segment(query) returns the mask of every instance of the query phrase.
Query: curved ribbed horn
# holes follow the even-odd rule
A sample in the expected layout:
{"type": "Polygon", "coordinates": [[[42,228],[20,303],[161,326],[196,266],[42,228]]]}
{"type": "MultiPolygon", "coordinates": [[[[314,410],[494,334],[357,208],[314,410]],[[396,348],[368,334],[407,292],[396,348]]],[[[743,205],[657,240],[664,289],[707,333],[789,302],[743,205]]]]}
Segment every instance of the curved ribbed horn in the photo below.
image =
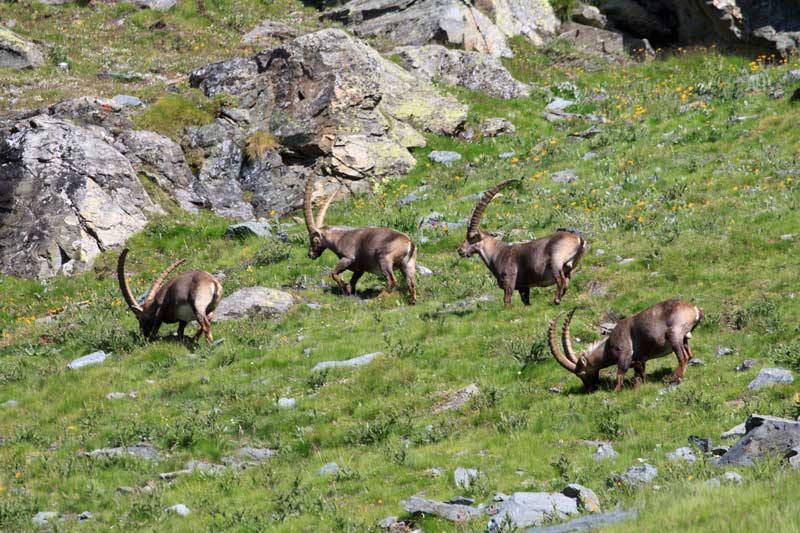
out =
{"type": "Polygon", "coordinates": [[[312,196],[315,179],[313,174],[309,176],[309,177],[306,183],[304,194],[304,202],[303,204],[305,221],[309,234],[317,232],[312,210],[312,196]]]}
{"type": "Polygon", "coordinates": [[[565,357],[560,348],[557,339],[557,323],[563,313],[559,313],[556,317],[551,320],[548,332],[548,344],[552,354],[559,364],[569,371],[574,373],[576,369],[576,364],[565,357]]]}
{"type": "Polygon", "coordinates": [[[123,296],[129,308],[137,314],[142,311],[142,307],[136,301],[129,286],[125,276],[125,260],[129,251],[126,247],[122,251],[118,259],[117,273],[118,277],[119,286],[123,296]]]}
{"type": "Polygon", "coordinates": [[[335,198],[342,189],[344,185],[340,183],[339,186],[331,195],[326,201],[318,213],[316,220],[316,227],[318,228],[324,226],[324,219],[326,215],[328,209],[331,204],[335,198]]]}
{"type": "Polygon", "coordinates": [[[481,219],[485,209],[501,189],[519,180],[514,179],[510,179],[504,181],[485,191],[480,201],[476,204],[469,221],[467,232],[467,236],[470,237],[474,235],[478,232],[481,219]]]}
{"type": "Polygon", "coordinates": [[[158,290],[163,282],[170,273],[176,268],[180,265],[185,262],[185,259],[181,259],[174,262],[158,276],[152,285],[145,298],[144,303],[148,303],[153,300],[158,290]]]}
{"type": "Polygon", "coordinates": [[[578,360],[575,355],[571,343],[571,339],[569,329],[570,323],[574,314],[578,307],[575,307],[568,313],[562,329],[562,345],[563,345],[566,357],[573,363],[577,365],[578,360]]]}

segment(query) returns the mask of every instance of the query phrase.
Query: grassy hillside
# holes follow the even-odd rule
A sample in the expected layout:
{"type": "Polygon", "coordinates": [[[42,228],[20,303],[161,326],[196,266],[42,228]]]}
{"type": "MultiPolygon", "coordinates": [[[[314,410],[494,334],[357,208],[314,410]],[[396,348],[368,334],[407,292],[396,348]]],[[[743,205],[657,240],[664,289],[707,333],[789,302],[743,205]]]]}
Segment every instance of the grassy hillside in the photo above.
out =
{"type": "MultiPolygon", "coordinates": [[[[693,465],[670,463],[664,456],[694,435],[715,438],[753,412],[792,417],[800,415],[798,383],[749,392],[746,386],[761,367],[778,365],[800,371],[800,303],[797,268],[800,233],[800,106],[769,97],[770,89],[794,90],[788,71],[800,68],[798,61],[769,65],[698,49],[651,63],[598,68],[558,46],[540,52],[518,42],[510,70],[535,87],[532,97],[508,102],[454,90],[471,108],[470,122],[501,115],[517,125],[518,135],[474,142],[431,136],[411,175],[378,184],[379,193],[334,204],[328,223],[388,225],[418,237],[417,219],[435,210],[454,222],[469,215],[476,194],[503,177],[524,179],[489,207],[483,226],[518,241],[566,226],[581,230],[591,245],[560,308],[551,304],[554,288],[532,291],[532,306],[502,309],[502,294],[479,259],[461,260],[454,251],[463,238],[462,229],[426,230],[429,241],[419,245],[419,261],[436,274],[419,278],[419,305],[408,307],[402,294],[376,300],[383,281],[366,274],[358,300],[341,296],[330,288],[331,253],[314,262],[306,258],[306,231],[289,217],[277,221],[290,236],[290,245],[224,239],[225,219],[177,214],[154,222],[130,241],[129,269],[137,295],[175,257],[188,257],[190,266],[223,273],[226,294],[251,285],[285,288],[298,297],[298,306],[282,319],[217,323],[212,330],[223,343],[189,350],[168,338],[149,344],[138,337],[135,319],[124,307],[114,277],[116,253],[104,254],[89,274],[40,283],[0,277],[0,403],[13,398],[19,405],[0,407],[0,530],[29,530],[35,512],[95,513],[90,522],[63,524],[70,530],[368,531],[385,515],[403,515],[400,500],[418,493],[440,501],[461,493],[487,503],[495,492],[559,490],[570,481],[595,489],[605,509],[637,507],[640,518],[616,528],[621,531],[764,531],[800,531],[796,504],[800,475],[770,461],[742,471],[744,486],[707,487],[704,480],[722,473],[702,460],[693,465]],[[671,296],[686,299],[704,308],[706,318],[692,338],[693,351],[706,365],[689,367],[684,384],[668,389],[663,380],[677,365],[673,355],[650,363],[646,385],[614,394],[610,368],[600,391],[590,395],[552,359],[543,344],[547,322],[558,312],[579,305],[572,331],[581,346],[598,337],[597,326],[606,311],[630,314],[671,296]],[[117,487],[141,487],[193,459],[217,462],[243,444],[275,448],[279,455],[257,467],[216,476],[192,475],[155,483],[153,491],[116,494],[117,487]],[[580,100],[575,112],[605,116],[597,135],[585,140],[568,135],[590,128],[583,120],[553,125],[540,117],[550,93],[580,100]],[[87,459],[81,451],[151,441],[164,456],[158,464],[132,458],[87,459]],[[611,482],[611,476],[639,463],[640,457],[660,469],[655,483],[636,492],[611,482]],[[363,368],[311,374],[314,364],[379,351],[385,353],[363,368]],[[432,406],[472,382],[482,391],[461,410],[432,415],[432,406]],[[597,463],[579,439],[611,439],[620,456],[597,463]],[[114,354],[105,364],[73,371],[64,368],[70,360],[101,348],[114,354]],[[430,149],[457,150],[468,164],[449,168],[426,162],[430,149]],[[453,485],[455,467],[477,468],[486,475],[466,493],[453,485]],[[569,186],[553,183],[552,174],[569,168],[580,178],[569,186]],[[396,200],[423,186],[427,198],[403,207],[396,200]],[[163,512],[174,503],[185,503],[193,512],[185,518],[163,512]],[[732,369],[748,356],[759,359],[755,369],[739,373],[732,369]],[[139,391],[135,399],[106,400],[108,392],[139,391]],[[314,475],[331,460],[341,467],[335,476],[314,475]],[[278,408],[278,397],[297,398],[295,409],[278,408]],[[716,345],[734,348],[732,356],[715,356],[716,345]]],[[[157,15],[120,6],[49,8],[1,4],[2,18],[16,18],[23,36],[40,27],[48,41],[67,15],[74,21],[109,20],[121,11],[139,29],[161,17],[206,41],[207,56],[182,48],[158,63],[171,74],[226,54],[239,29],[192,16],[190,2],[178,13],[157,15]]],[[[56,71],[22,74],[20,103],[92,92],[110,97],[121,88],[89,76],[104,60],[88,60],[65,31],[65,52],[75,63],[70,86],[48,77],[56,71]]],[[[131,70],[140,70],[147,33],[104,33],[104,47],[131,46],[131,70]]],[[[459,527],[430,516],[417,522],[424,531],[483,531],[484,519],[459,527]]],[[[134,81],[125,91],[155,99],[164,85],[134,81]]],[[[275,13],[275,4],[249,5],[249,21],[275,13]]],[[[178,84],[180,95],[201,108],[209,103],[178,84]]],[[[237,6],[214,3],[220,14],[237,6]]],[[[3,84],[17,73],[1,73],[3,84]]]]}

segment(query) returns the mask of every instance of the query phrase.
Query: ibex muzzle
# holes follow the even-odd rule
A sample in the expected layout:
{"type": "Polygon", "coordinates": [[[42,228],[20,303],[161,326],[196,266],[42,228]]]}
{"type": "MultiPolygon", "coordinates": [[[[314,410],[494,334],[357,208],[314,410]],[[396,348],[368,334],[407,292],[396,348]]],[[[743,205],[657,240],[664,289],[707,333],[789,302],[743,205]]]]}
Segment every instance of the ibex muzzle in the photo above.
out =
{"type": "Polygon", "coordinates": [[[563,327],[561,341],[564,352],[559,348],[557,337],[557,323],[562,314],[557,315],[550,323],[548,334],[548,343],[553,356],[564,368],[573,373],[582,380],[585,390],[592,391],[598,387],[600,369],[617,365],[616,392],[621,390],[625,373],[632,367],[635,372],[636,384],[645,382],[645,364],[650,359],[661,357],[672,351],[677,355],[678,367],[671,379],[676,382],[682,381],[687,363],[693,356],[689,343],[693,330],[705,315],[699,307],[678,299],[672,299],[659,303],[632,316],[620,320],[608,336],[590,346],[578,356],[572,348],[569,326],[575,310],[569,311],[563,327]]]}
{"type": "Polygon", "coordinates": [[[459,247],[458,252],[461,257],[469,257],[476,252],[495,277],[499,286],[504,292],[504,304],[509,307],[514,290],[518,290],[522,301],[526,305],[530,305],[530,288],[557,285],[554,303],[559,304],[567,290],[571,276],[587,246],[583,238],[570,230],[559,230],[549,236],[524,242],[507,244],[500,241],[494,236],[479,229],[481,219],[484,211],[500,190],[519,180],[506,180],[487,190],[474,209],[469,222],[466,239],[459,247]]]}
{"type": "Polygon", "coordinates": [[[312,210],[312,196],[315,177],[311,176],[306,183],[304,198],[304,215],[309,235],[310,243],[308,253],[309,258],[316,259],[328,248],[340,258],[332,272],[332,277],[344,294],[355,294],[357,282],[366,271],[387,278],[387,284],[382,294],[389,294],[396,285],[394,270],[400,269],[407,283],[410,293],[410,303],[415,304],[417,297],[414,276],[416,265],[416,246],[407,235],[389,228],[367,227],[363,228],[333,227],[323,226],[325,215],[338,190],[332,194],[321,208],[315,221],[312,210]],[[341,279],[340,274],[349,269],[353,274],[348,285],[341,279]]]}
{"type": "Polygon", "coordinates": [[[198,270],[191,270],[181,274],[163,285],[165,278],[185,260],[180,260],[173,263],[157,277],[140,306],[134,298],[125,276],[125,260],[128,253],[127,247],[121,253],[118,260],[118,281],[123,296],[129,308],[135,315],[139,322],[141,334],[150,340],[154,340],[162,323],[178,323],[178,337],[184,340],[184,330],[188,322],[196,320],[200,327],[192,342],[197,341],[203,333],[207,342],[212,343],[211,324],[213,313],[222,297],[223,291],[222,286],[216,278],[207,272],[198,270]]]}

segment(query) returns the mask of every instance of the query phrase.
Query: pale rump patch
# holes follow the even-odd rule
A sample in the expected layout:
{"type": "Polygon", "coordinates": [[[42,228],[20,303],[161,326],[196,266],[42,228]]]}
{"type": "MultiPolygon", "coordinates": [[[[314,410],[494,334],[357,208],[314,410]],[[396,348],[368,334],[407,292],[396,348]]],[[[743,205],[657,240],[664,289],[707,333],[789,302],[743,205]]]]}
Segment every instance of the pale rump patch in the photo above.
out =
{"type": "Polygon", "coordinates": [[[690,331],[691,332],[686,332],[688,333],[684,336],[688,339],[692,338],[692,332],[690,331]]]}
{"type": "Polygon", "coordinates": [[[699,308],[696,306],[694,306],[696,316],[696,320],[699,321],[700,319],[701,314],[699,308]]]}

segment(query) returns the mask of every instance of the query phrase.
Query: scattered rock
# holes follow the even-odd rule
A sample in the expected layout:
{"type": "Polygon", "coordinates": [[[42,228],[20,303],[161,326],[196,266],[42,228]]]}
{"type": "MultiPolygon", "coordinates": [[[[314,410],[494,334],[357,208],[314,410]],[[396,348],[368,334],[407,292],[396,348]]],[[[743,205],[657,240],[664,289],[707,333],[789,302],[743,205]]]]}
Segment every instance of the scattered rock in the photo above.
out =
{"type": "Polygon", "coordinates": [[[433,275],[433,271],[421,264],[417,263],[416,266],[416,270],[419,275],[423,277],[428,277],[433,275]]]}
{"type": "Polygon", "coordinates": [[[268,237],[272,235],[270,223],[263,221],[254,220],[231,225],[229,225],[226,229],[224,236],[229,237],[235,237],[241,239],[252,237],[257,237],[261,238],[268,237]]]}
{"type": "Polygon", "coordinates": [[[33,523],[37,526],[48,526],[52,524],[60,515],[56,512],[37,512],[32,519],[33,523]]]}
{"type": "Polygon", "coordinates": [[[89,520],[93,517],[93,513],[87,511],[83,511],[85,512],[81,512],[78,516],[78,520],[81,522],[84,522],[89,520]]]}
{"type": "Polygon", "coordinates": [[[719,458],[718,465],[730,465],[751,466],[757,461],[769,455],[787,456],[793,448],[800,445],[800,422],[792,420],[762,415],[751,414],[745,423],[746,434],[723,455],[719,458]]]}
{"type": "Polygon", "coordinates": [[[134,96],[127,95],[121,94],[113,96],[112,100],[122,107],[138,107],[143,105],[143,102],[138,98],[134,96]]]}
{"type": "Polygon", "coordinates": [[[720,345],[716,345],[715,352],[717,356],[726,356],[731,354],[735,351],[731,348],[720,345]]]}
{"type": "Polygon", "coordinates": [[[450,151],[433,151],[428,154],[428,157],[431,161],[449,166],[453,163],[460,160],[461,156],[459,153],[450,151]]]}
{"type": "Polygon", "coordinates": [[[743,435],[747,432],[745,422],[737,425],[729,430],[720,434],[721,438],[727,438],[735,436],[739,436],[743,435]]]}
{"type": "Polygon", "coordinates": [[[619,454],[615,451],[610,443],[600,443],[596,451],[591,457],[596,461],[604,460],[618,456],[619,454]]]}
{"type": "Polygon", "coordinates": [[[754,368],[758,361],[757,359],[747,358],[741,362],[738,366],[734,368],[734,372],[740,372],[748,370],[754,368]]]}
{"type": "Polygon", "coordinates": [[[550,4],[539,1],[513,2],[506,0],[488,0],[479,6],[454,0],[441,0],[434,2],[410,2],[403,0],[351,0],[342,6],[322,14],[323,18],[343,23],[357,35],[399,45],[424,45],[433,42],[474,51],[496,57],[511,57],[512,53],[506,39],[522,34],[537,45],[542,45],[556,34],[559,23],[550,4]]]}
{"type": "Polygon", "coordinates": [[[701,359],[697,358],[693,358],[689,361],[689,365],[694,366],[705,366],[705,361],[701,359]]]}
{"type": "Polygon", "coordinates": [[[530,86],[514,79],[498,58],[479,53],[450,49],[440,45],[398,47],[392,52],[398,55],[404,67],[411,72],[429,81],[440,81],[449,85],[459,86],[503,99],[527,97],[530,92],[530,86]]]}
{"type": "Polygon", "coordinates": [[[562,26],[559,38],[568,42],[576,49],[582,52],[601,57],[607,61],[618,61],[625,57],[625,52],[624,37],[619,33],[591,26],[578,23],[567,23],[562,26]]]}
{"type": "Polygon", "coordinates": [[[0,68],[6,68],[19,70],[40,67],[45,64],[42,54],[34,44],[24,40],[20,36],[8,29],[0,27],[0,68]]]}
{"type": "Polygon", "coordinates": [[[572,170],[564,170],[551,174],[551,178],[554,183],[564,184],[568,184],[576,181],[579,179],[577,175],[576,176],[572,170]]]}
{"type": "Polygon", "coordinates": [[[11,399],[13,400],[8,400],[0,405],[0,407],[6,407],[6,408],[19,406],[18,405],[18,401],[11,399]]]}
{"type": "Polygon", "coordinates": [[[709,452],[712,446],[712,440],[707,438],[691,435],[688,439],[689,444],[696,446],[699,450],[705,453],[709,452]]]}
{"type": "Polygon", "coordinates": [[[178,515],[183,517],[188,516],[191,512],[187,506],[183,504],[177,504],[165,509],[169,513],[174,513],[178,515]]]}
{"type": "Polygon", "coordinates": [[[730,448],[729,446],[719,445],[714,447],[710,450],[710,451],[712,455],[716,456],[720,456],[725,454],[730,448]]]}
{"type": "Polygon", "coordinates": [[[681,447],[672,452],[667,453],[667,458],[671,461],[685,461],[691,464],[696,462],[697,458],[691,448],[687,447],[681,447]]]}
{"type": "Polygon", "coordinates": [[[725,480],[737,483],[737,484],[741,484],[743,481],[743,477],[739,474],[735,472],[731,471],[724,473],[723,477],[725,480]]]}
{"type": "Polygon", "coordinates": [[[67,365],[68,368],[73,370],[92,365],[99,364],[105,361],[110,355],[105,353],[104,351],[96,351],[74,360],[67,365]]]}
{"type": "Polygon", "coordinates": [[[426,470],[426,474],[433,478],[435,478],[439,477],[444,473],[443,469],[433,467],[426,470]]]}
{"type": "Polygon", "coordinates": [[[272,317],[287,313],[295,303],[292,295],[287,292],[269,288],[256,286],[241,289],[226,297],[221,300],[215,313],[214,320],[218,321],[233,320],[255,315],[260,315],[272,317]]]}
{"type": "Polygon", "coordinates": [[[359,367],[367,364],[377,357],[383,354],[383,352],[373,352],[346,360],[338,361],[332,361],[320,362],[313,367],[311,371],[315,372],[326,369],[340,367],[359,367]]]}
{"type": "Polygon", "coordinates": [[[126,494],[130,494],[134,492],[134,488],[127,486],[120,486],[115,490],[115,494],[120,495],[126,494]]]}
{"type": "Polygon", "coordinates": [[[480,126],[480,131],[483,137],[495,137],[501,135],[513,135],[517,132],[515,126],[509,121],[503,118],[488,118],[480,126]]]}
{"type": "Polygon", "coordinates": [[[525,533],[565,533],[577,531],[592,531],[635,518],[638,514],[636,510],[620,511],[606,513],[586,515],[562,524],[527,529],[525,533]]]}
{"type": "Polygon", "coordinates": [[[280,22],[269,20],[264,20],[251,30],[244,35],[242,39],[243,44],[265,47],[271,46],[279,42],[294,38],[298,36],[298,31],[280,22]]]}
{"type": "Polygon", "coordinates": [[[138,445],[126,447],[103,448],[88,452],[80,454],[91,458],[108,458],[123,455],[131,455],[145,460],[152,461],[158,460],[158,453],[156,449],[147,443],[142,443],[138,445]]]}
{"type": "Polygon", "coordinates": [[[748,384],[748,390],[758,390],[764,387],[779,383],[793,383],[793,376],[790,370],[779,368],[762,368],[756,378],[748,384]]]}
{"type": "Polygon", "coordinates": [[[336,474],[340,469],[337,463],[333,462],[327,463],[316,472],[316,476],[323,476],[327,475],[336,474]]]}
{"type": "Polygon", "coordinates": [[[600,11],[597,7],[581,4],[571,12],[571,20],[576,23],[601,29],[605,29],[607,24],[607,18],[600,11]]]}
{"type": "MultiPolygon", "coordinates": [[[[245,465],[253,466],[269,459],[277,454],[276,450],[266,448],[248,447],[240,447],[236,453],[237,457],[246,461],[245,465]]],[[[231,458],[223,458],[224,462],[232,463],[231,458]]]]}
{"type": "Polygon", "coordinates": [[[649,464],[645,463],[643,465],[632,467],[627,470],[619,477],[619,481],[634,487],[647,484],[651,482],[656,477],[658,472],[656,468],[649,464]]]}
{"type": "Polygon", "coordinates": [[[565,496],[576,499],[581,510],[592,513],[599,512],[601,511],[599,499],[595,493],[590,489],[581,485],[573,483],[564,488],[562,492],[565,496]]]}
{"type": "Polygon", "coordinates": [[[559,97],[555,97],[546,105],[545,110],[550,112],[554,112],[565,111],[569,107],[575,104],[575,102],[571,100],[566,99],[559,97]]]}
{"type": "Polygon", "coordinates": [[[125,398],[127,396],[125,393],[119,392],[111,392],[106,395],[106,399],[111,400],[116,400],[125,398]]]}
{"type": "Polygon", "coordinates": [[[481,474],[478,470],[459,467],[454,470],[454,480],[456,487],[463,489],[469,489],[473,482],[479,478],[481,474]]]}
{"type": "Polygon", "coordinates": [[[498,153],[498,158],[501,159],[509,159],[515,156],[515,152],[511,151],[509,152],[503,152],[499,154],[498,153]]]}
{"type": "Polygon", "coordinates": [[[491,533],[502,531],[504,527],[523,528],[531,526],[538,526],[549,520],[562,520],[570,515],[579,514],[576,500],[559,493],[536,493],[516,492],[509,499],[492,507],[496,513],[490,520],[486,530],[491,533]]]}
{"type": "Polygon", "coordinates": [[[387,516],[378,523],[378,527],[382,529],[387,530],[391,528],[394,524],[398,522],[398,517],[394,516],[387,516]]]}
{"type": "Polygon", "coordinates": [[[784,241],[792,241],[794,238],[794,234],[784,234],[780,236],[780,239],[784,241]]]}
{"type": "Polygon", "coordinates": [[[479,393],[480,391],[476,384],[473,383],[455,392],[446,399],[435,406],[432,410],[433,414],[438,414],[447,411],[461,408],[472,396],[479,393]]]}
{"type": "Polygon", "coordinates": [[[292,398],[279,398],[277,402],[278,407],[285,408],[294,408],[296,405],[296,399],[292,398]]]}
{"type": "Polygon", "coordinates": [[[449,504],[413,496],[405,500],[401,501],[405,511],[412,514],[422,513],[435,515],[450,521],[458,523],[465,523],[472,519],[477,518],[481,515],[481,510],[470,506],[449,504]]]}

